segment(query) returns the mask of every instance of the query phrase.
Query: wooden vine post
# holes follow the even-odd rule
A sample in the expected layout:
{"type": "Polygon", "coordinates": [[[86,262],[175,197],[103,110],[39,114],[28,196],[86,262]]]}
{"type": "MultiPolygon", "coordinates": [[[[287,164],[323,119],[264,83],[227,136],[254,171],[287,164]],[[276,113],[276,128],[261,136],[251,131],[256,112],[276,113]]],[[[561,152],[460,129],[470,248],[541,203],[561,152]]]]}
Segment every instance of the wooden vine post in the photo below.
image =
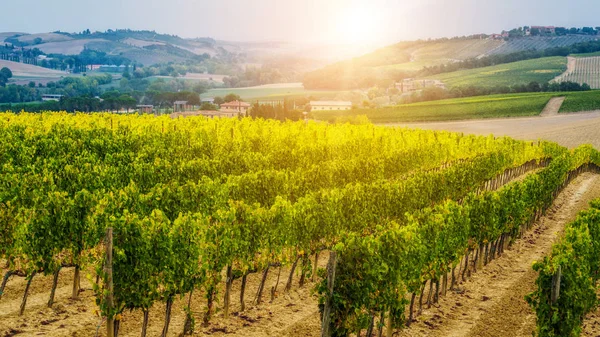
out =
{"type": "Polygon", "coordinates": [[[559,298],[560,294],[560,286],[562,274],[561,266],[559,265],[557,270],[555,274],[553,275],[552,280],[551,301],[554,305],[559,298]]]}
{"type": "Polygon", "coordinates": [[[324,307],[321,334],[322,337],[331,337],[330,324],[330,318],[332,303],[334,285],[336,268],[337,264],[337,256],[336,252],[331,252],[330,257],[327,268],[327,284],[328,290],[327,299],[324,307]]]}
{"type": "Polygon", "coordinates": [[[115,323],[113,315],[113,281],[112,270],[113,248],[113,229],[108,227],[106,235],[106,262],[105,264],[107,281],[106,286],[106,306],[107,306],[106,310],[108,314],[107,321],[107,337],[114,337],[115,327],[115,323]]]}

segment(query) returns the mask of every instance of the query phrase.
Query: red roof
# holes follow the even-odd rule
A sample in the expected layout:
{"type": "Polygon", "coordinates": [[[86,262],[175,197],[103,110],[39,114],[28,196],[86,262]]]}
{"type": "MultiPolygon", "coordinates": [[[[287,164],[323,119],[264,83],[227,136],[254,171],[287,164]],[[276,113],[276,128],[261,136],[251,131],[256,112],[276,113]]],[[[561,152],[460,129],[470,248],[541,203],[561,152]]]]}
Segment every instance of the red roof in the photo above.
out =
{"type": "Polygon", "coordinates": [[[245,102],[241,102],[236,100],[237,101],[234,101],[226,103],[219,105],[222,107],[234,107],[232,108],[241,107],[247,107],[245,108],[251,107],[251,104],[245,102]]]}

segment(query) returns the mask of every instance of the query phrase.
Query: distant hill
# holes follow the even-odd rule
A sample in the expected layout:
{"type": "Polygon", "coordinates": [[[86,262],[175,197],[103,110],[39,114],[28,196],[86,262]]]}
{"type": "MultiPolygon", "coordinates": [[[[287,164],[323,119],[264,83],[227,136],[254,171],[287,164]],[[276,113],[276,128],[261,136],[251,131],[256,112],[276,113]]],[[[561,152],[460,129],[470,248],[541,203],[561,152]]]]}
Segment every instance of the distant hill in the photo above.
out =
{"type": "MultiPolygon", "coordinates": [[[[77,55],[86,49],[105,52],[109,55],[117,55],[125,57],[137,63],[147,65],[170,62],[182,62],[197,55],[207,54],[213,56],[227,50],[228,45],[222,45],[211,38],[185,39],[174,36],[148,31],[119,30],[115,31],[110,30],[106,32],[85,32],[76,34],[60,32],[35,34],[13,33],[0,33],[0,43],[28,49],[36,48],[47,54],[77,55]]],[[[241,51],[241,48],[229,48],[233,51],[241,51]]]]}
{"type": "Polygon", "coordinates": [[[549,48],[566,47],[582,42],[597,41],[600,36],[592,35],[567,35],[565,36],[537,36],[513,38],[506,40],[502,39],[480,38],[473,37],[467,38],[443,39],[428,41],[403,42],[383,48],[363,56],[333,64],[307,74],[303,82],[307,89],[344,89],[365,88],[380,84],[387,85],[392,81],[417,75],[425,67],[430,67],[489,56],[513,53],[532,50],[544,50],[549,48]]]}
{"type": "Polygon", "coordinates": [[[59,78],[68,74],[65,72],[41,67],[27,64],[9,61],[4,60],[0,60],[0,68],[6,67],[10,69],[13,74],[14,78],[25,77],[52,77],[59,78]]]}

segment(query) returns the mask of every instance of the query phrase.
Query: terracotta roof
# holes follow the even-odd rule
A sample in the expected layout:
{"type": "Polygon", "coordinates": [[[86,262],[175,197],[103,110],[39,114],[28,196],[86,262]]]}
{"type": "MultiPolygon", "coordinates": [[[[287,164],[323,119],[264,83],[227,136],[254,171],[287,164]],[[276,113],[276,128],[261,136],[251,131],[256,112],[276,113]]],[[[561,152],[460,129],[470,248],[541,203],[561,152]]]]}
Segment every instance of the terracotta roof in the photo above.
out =
{"type": "Polygon", "coordinates": [[[229,102],[222,104],[221,103],[221,107],[251,107],[251,104],[245,102],[235,101],[231,101],[233,102],[229,102]]]}

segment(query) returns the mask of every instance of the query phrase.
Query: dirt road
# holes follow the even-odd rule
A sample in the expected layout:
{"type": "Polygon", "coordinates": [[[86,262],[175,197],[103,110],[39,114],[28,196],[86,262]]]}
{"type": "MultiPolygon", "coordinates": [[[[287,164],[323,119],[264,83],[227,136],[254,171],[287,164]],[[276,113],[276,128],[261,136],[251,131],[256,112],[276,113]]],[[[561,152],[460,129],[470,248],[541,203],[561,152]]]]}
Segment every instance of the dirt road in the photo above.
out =
{"type": "Polygon", "coordinates": [[[481,135],[507,136],[523,140],[534,140],[543,139],[556,142],[566,147],[573,148],[583,144],[591,144],[596,148],[600,148],[600,110],[580,113],[558,114],[545,117],[534,117],[499,119],[474,120],[450,122],[393,124],[384,124],[390,126],[400,126],[433,130],[443,130],[481,135]]]}
{"type": "Polygon", "coordinates": [[[563,78],[575,71],[577,60],[575,57],[568,56],[567,59],[567,70],[562,74],[553,79],[551,82],[562,82],[563,78]]]}
{"type": "Polygon", "coordinates": [[[535,328],[535,315],[524,300],[524,296],[533,290],[537,274],[530,268],[533,262],[541,259],[550,252],[553,243],[561,233],[565,224],[573,220],[578,212],[587,208],[590,200],[600,197],[600,176],[587,173],[579,177],[559,195],[552,208],[524,238],[518,241],[499,258],[492,262],[459,287],[459,291],[440,299],[439,306],[426,310],[410,328],[401,332],[399,336],[448,336],[452,337],[467,336],[511,336],[520,337],[531,336],[535,328]]]}
{"type": "Polygon", "coordinates": [[[540,117],[545,117],[554,116],[558,115],[558,113],[566,97],[554,97],[549,100],[549,101],[543,110],[540,115],[540,117]]]}

